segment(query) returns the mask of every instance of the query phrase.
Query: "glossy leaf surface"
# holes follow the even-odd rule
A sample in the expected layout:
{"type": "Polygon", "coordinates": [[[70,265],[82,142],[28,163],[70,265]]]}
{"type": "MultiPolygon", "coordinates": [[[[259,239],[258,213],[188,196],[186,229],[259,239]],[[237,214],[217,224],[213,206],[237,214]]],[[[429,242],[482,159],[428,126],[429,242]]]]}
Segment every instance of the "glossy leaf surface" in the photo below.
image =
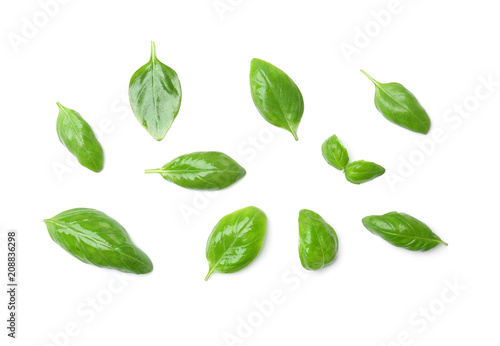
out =
{"type": "Polygon", "coordinates": [[[355,161],[347,165],[344,172],[347,180],[354,184],[361,184],[372,180],[384,174],[386,170],[381,166],[375,163],[361,160],[359,161],[355,161]]]}
{"type": "Polygon", "coordinates": [[[323,156],[328,163],[332,166],[339,170],[343,170],[349,162],[349,157],[348,153],[346,149],[336,135],[333,135],[324,142],[322,146],[322,152],[323,156]]]}
{"type": "Polygon", "coordinates": [[[437,236],[426,224],[407,214],[395,212],[391,212],[380,216],[369,216],[362,219],[363,225],[372,233],[381,237],[393,245],[399,247],[414,251],[427,251],[435,247],[440,244],[448,245],[437,236]]]}
{"type": "Polygon", "coordinates": [[[74,110],[65,107],[58,103],[59,113],[57,120],[57,133],[60,141],[77,159],[81,165],[95,172],[99,172],[103,170],[104,164],[104,155],[102,147],[89,124],[83,119],[79,113],[74,110]]]}
{"type": "Polygon", "coordinates": [[[92,264],[99,267],[114,269],[128,273],[145,274],[154,270],[150,258],[134,244],[126,231],[116,220],[97,210],[84,208],[78,208],[65,211],[49,219],[44,220],[51,238],[66,251],[84,263],[92,264]]]}
{"type": "Polygon", "coordinates": [[[367,76],[375,85],[376,90],[375,95],[375,104],[380,113],[389,121],[402,127],[415,132],[425,134],[429,132],[431,125],[431,121],[427,113],[413,94],[401,84],[397,83],[381,83],[372,78],[372,77],[362,70],[361,72],[367,76]]]}
{"type": "Polygon", "coordinates": [[[260,252],[265,237],[267,220],[266,216],[260,209],[251,206],[232,213],[222,218],[214,228],[208,239],[206,249],[206,257],[209,264],[209,272],[204,280],[208,280],[212,273],[233,273],[242,269],[251,263],[260,252]]]}
{"type": "Polygon", "coordinates": [[[157,141],[161,141],[169,130],[180,109],[182,94],[180,82],[176,72],[172,69],[159,61],[156,56],[154,42],[152,42],[152,49],[150,61],[135,72],[131,79],[129,87],[129,96],[130,102],[133,112],[140,123],[157,141]]]}
{"type": "Polygon", "coordinates": [[[185,188],[200,190],[221,190],[233,184],[245,176],[247,171],[231,158],[225,154],[220,152],[196,152],[189,154],[183,155],[175,159],[158,169],[148,169],[145,173],[157,173],[162,174],[163,178],[185,188]]]}
{"type": "Polygon", "coordinates": [[[319,270],[331,264],[335,259],[338,252],[338,238],[334,229],[319,215],[311,210],[304,209],[299,212],[299,255],[303,267],[308,270],[319,270]]]}
{"type": "Polygon", "coordinates": [[[298,87],[288,75],[280,69],[269,63],[259,59],[253,59],[251,63],[250,80],[251,92],[254,103],[260,113],[267,121],[273,125],[288,130],[298,141],[297,130],[304,111],[304,103],[302,95],[298,87]]]}

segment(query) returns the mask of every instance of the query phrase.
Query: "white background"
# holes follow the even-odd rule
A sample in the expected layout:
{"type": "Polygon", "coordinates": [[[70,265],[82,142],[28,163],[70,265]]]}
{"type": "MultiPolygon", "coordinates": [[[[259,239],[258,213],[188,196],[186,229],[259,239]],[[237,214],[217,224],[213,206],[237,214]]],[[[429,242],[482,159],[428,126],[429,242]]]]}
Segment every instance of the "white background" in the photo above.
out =
{"type": "MultiPolygon", "coordinates": [[[[498,272],[498,207],[499,175],[498,144],[500,86],[479,101],[474,94],[484,78],[500,81],[500,61],[498,9],[491,0],[465,1],[402,0],[395,8],[390,0],[364,1],[221,0],[232,10],[218,14],[212,0],[170,1],[66,1],[45,18],[39,1],[2,1],[0,7],[1,36],[0,63],[2,106],[0,129],[1,230],[17,229],[19,236],[19,337],[13,345],[231,345],[223,340],[230,334],[239,338],[237,345],[446,345],[497,344],[500,302],[498,272]],[[116,272],[82,264],[51,241],[42,220],[74,207],[98,208],[119,221],[154,262],[154,273],[145,276],[119,275],[126,285],[115,282],[116,272]],[[177,71],[183,87],[183,101],[179,115],[164,140],[158,143],[138,124],[128,105],[127,88],[131,75],[150,58],[150,41],[155,40],[159,59],[177,71]],[[262,252],[252,265],[235,275],[214,274],[207,283],[203,280],[208,270],[205,255],[205,241],[220,217],[251,204],[261,208],[268,216],[268,231],[262,252]],[[267,124],[252,104],[248,80],[250,60],[255,57],[269,61],[287,72],[302,90],[306,108],[295,143],[291,134],[267,124]],[[248,170],[245,179],[214,196],[183,189],[155,175],[144,175],[145,168],[156,168],[182,154],[206,150],[224,151],[248,170]],[[391,246],[362,228],[361,217],[397,210],[411,214],[427,223],[449,246],[441,246],[427,253],[415,253],[391,246]],[[417,96],[432,118],[432,132],[425,137],[388,123],[373,107],[374,85],[358,71],[361,67],[381,82],[401,82],[417,96]],[[293,274],[289,271],[299,266],[297,212],[304,207],[316,211],[337,230],[341,247],[335,264],[319,272],[293,274]],[[98,175],[76,164],[56,136],[57,101],[80,112],[100,136],[106,155],[105,170],[98,175]],[[387,175],[362,186],[351,185],[321,157],[321,143],[335,132],[345,144],[352,158],[377,162],[387,168],[387,175]],[[278,289],[284,297],[262,320],[253,302],[266,300],[278,289]],[[244,336],[237,326],[251,318],[259,324],[244,336]],[[465,103],[470,110],[466,118],[450,112],[465,103]],[[359,50],[348,58],[340,47],[358,44],[359,50]],[[26,36],[26,20],[37,25],[36,32],[26,36]],[[384,25],[376,24],[373,13],[386,13],[384,25]],[[445,288],[455,281],[460,287],[457,295],[445,288]],[[367,27],[371,37],[359,43],[367,27]],[[425,155],[418,145],[427,140],[425,155]],[[109,284],[121,291],[109,294],[109,284]],[[68,325],[78,335],[67,336],[68,325]],[[422,309],[430,309],[430,315],[423,318],[422,309]],[[25,35],[21,44],[11,41],[25,35]],[[186,217],[181,208],[195,213],[186,217]],[[396,184],[387,179],[401,176],[396,184]],[[87,305],[96,298],[98,307],[87,305]]],[[[5,321],[7,296],[2,294],[0,317],[5,321]]],[[[0,340],[10,345],[3,322],[0,340]]],[[[2,239],[0,255],[5,262],[5,243],[2,239]]]]}

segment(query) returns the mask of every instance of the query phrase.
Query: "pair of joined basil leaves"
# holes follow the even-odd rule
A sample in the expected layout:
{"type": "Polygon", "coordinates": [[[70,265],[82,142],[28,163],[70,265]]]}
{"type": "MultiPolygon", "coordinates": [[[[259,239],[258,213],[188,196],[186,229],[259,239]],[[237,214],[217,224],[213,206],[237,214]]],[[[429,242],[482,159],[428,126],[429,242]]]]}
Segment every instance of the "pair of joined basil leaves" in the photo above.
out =
{"type": "Polygon", "coordinates": [[[385,170],[383,167],[375,163],[362,160],[349,163],[349,156],[347,150],[337,136],[333,135],[324,142],[322,146],[322,153],[324,158],[330,165],[339,170],[344,170],[345,176],[348,181],[354,184],[361,184],[372,180],[384,174],[385,170]]]}

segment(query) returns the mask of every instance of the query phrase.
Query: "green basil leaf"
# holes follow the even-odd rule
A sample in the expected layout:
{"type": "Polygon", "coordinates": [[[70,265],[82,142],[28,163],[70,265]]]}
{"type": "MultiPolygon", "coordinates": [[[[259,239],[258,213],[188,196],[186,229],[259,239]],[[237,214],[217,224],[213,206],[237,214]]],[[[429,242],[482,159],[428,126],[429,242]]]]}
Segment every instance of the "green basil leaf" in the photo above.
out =
{"type": "Polygon", "coordinates": [[[65,211],[49,219],[44,220],[52,240],[73,256],[85,263],[92,264],[99,267],[114,269],[127,273],[144,274],[153,271],[153,265],[149,257],[134,244],[126,231],[116,220],[97,210],[84,208],[78,208],[65,211]]]}
{"type": "Polygon", "coordinates": [[[230,157],[223,153],[219,152],[196,152],[189,154],[183,155],[166,164],[162,168],[156,169],[147,169],[145,173],[160,173],[164,179],[186,188],[200,190],[219,190],[224,189],[235,183],[246,175],[246,170],[230,157]]]}
{"type": "Polygon", "coordinates": [[[388,120],[393,123],[407,129],[418,133],[427,134],[431,126],[431,121],[427,113],[412,93],[402,85],[398,83],[380,83],[374,79],[364,71],[360,70],[375,84],[376,89],[375,98],[375,104],[380,113],[388,120]]]}
{"type": "Polygon", "coordinates": [[[310,210],[304,209],[299,212],[299,255],[303,267],[308,270],[319,270],[331,264],[336,257],[338,250],[338,239],[335,231],[320,215],[310,210]]]}
{"type": "Polygon", "coordinates": [[[354,184],[359,184],[367,182],[372,180],[384,174],[386,170],[381,166],[375,163],[362,160],[359,161],[355,161],[347,165],[344,172],[347,180],[354,184]]]}
{"type": "Polygon", "coordinates": [[[348,153],[346,149],[336,135],[333,135],[324,142],[322,146],[322,152],[323,156],[328,163],[332,166],[339,170],[343,170],[349,162],[349,157],[348,153]]]}
{"type": "Polygon", "coordinates": [[[273,125],[288,130],[298,141],[297,130],[304,111],[304,103],[302,95],[298,87],[286,73],[269,63],[259,59],[253,59],[251,63],[250,80],[251,92],[254,103],[260,113],[267,121],[273,125]]]}
{"type": "Polygon", "coordinates": [[[407,214],[395,212],[391,212],[384,215],[378,216],[369,216],[362,219],[363,225],[372,233],[381,237],[393,245],[399,247],[414,251],[427,251],[435,247],[440,244],[448,245],[437,236],[426,224],[407,214]]]}
{"type": "Polygon", "coordinates": [[[102,147],[89,124],[83,119],[79,113],[74,110],[64,107],[58,101],[59,112],[57,120],[57,133],[60,141],[77,159],[81,165],[95,172],[99,172],[103,170],[104,164],[104,155],[102,147]]]}
{"type": "Polygon", "coordinates": [[[162,63],[157,59],[155,51],[155,45],[153,41],[150,61],[135,72],[131,79],[129,87],[129,97],[131,106],[134,114],[143,127],[159,142],[163,139],[170,128],[180,109],[182,94],[181,85],[178,77],[175,71],[162,63]]]}
{"type": "Polygon", "coordinates": [[[206,249],[206,257],[209,264],[209,271],[205,279],[208,280],[212,273],[233,273],[238,271],[249,265],[256,257],[260,251],[265,237],[267,220],[266,216],[260,209],[251,206],[232,213],[222,218],[214,228],[208,239],[206,249]]]}

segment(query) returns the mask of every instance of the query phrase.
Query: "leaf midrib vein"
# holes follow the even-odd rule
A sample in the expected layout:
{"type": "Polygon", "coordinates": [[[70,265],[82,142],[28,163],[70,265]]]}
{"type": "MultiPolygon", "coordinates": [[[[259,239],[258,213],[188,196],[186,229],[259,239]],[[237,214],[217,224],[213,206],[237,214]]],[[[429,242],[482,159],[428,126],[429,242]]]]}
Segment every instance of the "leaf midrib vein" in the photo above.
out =
{"type": "Polygon", "coordinates": [[[286,118],[286,114],[284,111],[278,98],[276,93],[275,92],[271,82],[270,81],[267,76],[266,73],[263,72],[262,74],[264,78],[269,86],[269,88],[275,99],[276,99],[279,106],[281,112],[287,124],[288,128],[289,131],[293,133],[291,134],[295,134],[295,132],[292,128],[290,123],[287,117],[286,118]]]}

